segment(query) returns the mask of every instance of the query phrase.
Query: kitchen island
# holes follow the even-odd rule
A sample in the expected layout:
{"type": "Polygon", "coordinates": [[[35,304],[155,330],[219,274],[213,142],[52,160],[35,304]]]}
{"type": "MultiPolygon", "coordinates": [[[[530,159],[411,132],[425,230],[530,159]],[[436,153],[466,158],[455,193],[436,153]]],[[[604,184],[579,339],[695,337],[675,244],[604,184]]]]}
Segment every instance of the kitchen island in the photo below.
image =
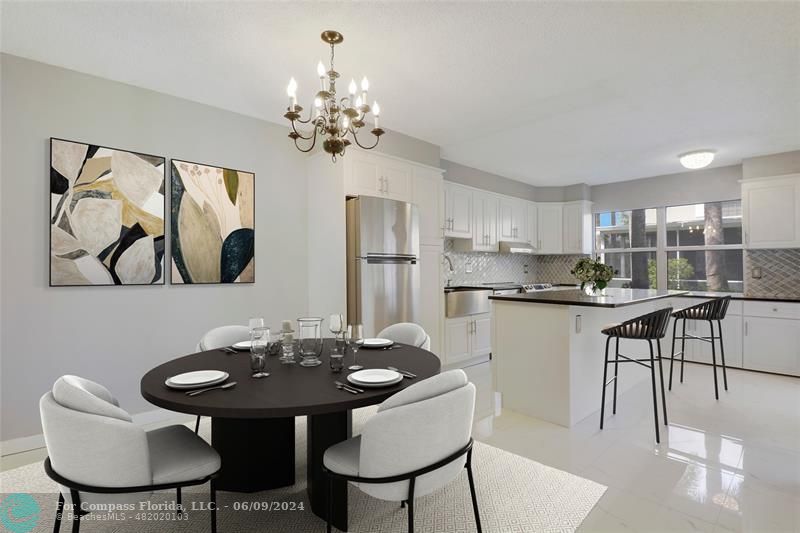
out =
{"type": "MultiPolygon", "coordinates": [[[[643,289],[622,289],[610,288],[595,296],[589,296],[579,290],[564,290],[490,296],[492,307],[492,342],[497,391],[501,394],[502,407],[568,427],[572,426],[600,409],[605,344],[606,338],[600,331],[608,324],[627,320],[670,305],[670,298],[685,295],[687,291],[663,291],[643,289]]],[[[649,377],[649,371],[636,365],[620,365],[618,388],[620,394],[649,377]]],[[[647,342],[620,340],[620,352],[627,355],[648,354],[647,342]]],[[[662,353],[667,357],[670,349],[670,338],[662,341],[662,353]]]]}

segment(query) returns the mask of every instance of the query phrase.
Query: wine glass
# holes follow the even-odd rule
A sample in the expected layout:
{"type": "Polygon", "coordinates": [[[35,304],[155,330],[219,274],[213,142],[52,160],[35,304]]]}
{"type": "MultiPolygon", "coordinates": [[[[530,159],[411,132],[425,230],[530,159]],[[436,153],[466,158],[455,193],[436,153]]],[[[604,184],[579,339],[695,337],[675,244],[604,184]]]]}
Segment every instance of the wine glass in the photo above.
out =
{"type": "Polygon", "coordinates": [[[364,338],[363,331],[363,324],[355,324],[353,325],[348,325],[347,330],[348,343],[349,343],[353,352],[353,364],[347,368],[350,370],[359,370],[364,369],[362,365],[357,364],[357,353],[364,338]]]}
{"type": "Polygon", "coordinates": [[[343,324],[344,320],[342,314],[332,314],[329,318],[329,329],[332,334],[337,338],[343,331],[343,324]]]}
{"type": "Polygon", "coordinates": [[[258,328],[263,328],[264,326],[264,319],[259,317],[251,317],[249,320],[249,328],[252,334],[252,331],[258,328]]]}
{"type": "Polygon", "coordinates": [[[262,378],[270,376],[269,372],[265,372],[267,363],[267,351],[270,340],[270,332],[269,328],[259,327],[261,328],[254,328],[251,332],[250,358],[252,374],[252,378],[262,378]]]}

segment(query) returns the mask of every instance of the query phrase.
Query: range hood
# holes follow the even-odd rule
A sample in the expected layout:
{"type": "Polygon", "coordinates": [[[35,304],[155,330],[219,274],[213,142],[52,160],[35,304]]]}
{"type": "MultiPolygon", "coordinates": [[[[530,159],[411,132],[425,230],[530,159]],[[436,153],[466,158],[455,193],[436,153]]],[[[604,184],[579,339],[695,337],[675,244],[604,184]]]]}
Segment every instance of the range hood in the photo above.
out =
{"type": "Polygon", "coordinates": [[[499,241],[499,253],[508,254],[520,253],[525,254],[535,254],[534,250],[531,243],[503,241],[499,241]]]}

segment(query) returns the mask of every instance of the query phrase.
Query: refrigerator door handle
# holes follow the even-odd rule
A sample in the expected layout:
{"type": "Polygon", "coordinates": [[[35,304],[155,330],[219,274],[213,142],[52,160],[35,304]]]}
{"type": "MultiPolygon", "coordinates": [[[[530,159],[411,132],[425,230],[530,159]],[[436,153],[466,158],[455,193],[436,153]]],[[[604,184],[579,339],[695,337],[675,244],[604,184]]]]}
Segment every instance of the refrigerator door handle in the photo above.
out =
{"type": "Polygon", "coordinates": [[[397,255],[369,255],[365,257],[358,258],[364,260],[369,264],[417,264],[417,257],[413,256],[397,255]]]}

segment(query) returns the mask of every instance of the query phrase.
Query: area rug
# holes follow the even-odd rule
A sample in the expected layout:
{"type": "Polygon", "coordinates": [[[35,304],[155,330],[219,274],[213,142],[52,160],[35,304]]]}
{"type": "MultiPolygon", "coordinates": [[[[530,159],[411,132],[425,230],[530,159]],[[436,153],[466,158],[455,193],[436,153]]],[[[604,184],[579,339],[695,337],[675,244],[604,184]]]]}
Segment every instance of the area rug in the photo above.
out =
{"type": "MultiPolygon", "coordinates": [[[[473,466],[483,532],[562,532],[575,531],[605,492],[606,487],[594,482],[476,441],[473,454],[473,466]]],[[[297,483],[291,487],[252,494],[218,493],[218,529],[220,533],[259,532],[324,532],[326,524],[311,512],[305,489],[306,419],[298,416],[296,431],[297,483]],[[270,505],[271,509],[251,509],[270,505]]],[[[23,505],[22,514],[31,518],[27,523],[32,529],[8,527],[13,533],[32,531],[52,531],[57,495],[55,486],[44,473],[41,462],[0,473],[0,521],[6,528],[11,505],[23,505]],[[37,511],[25,494],[32,496],[38,505],[38,518],[31,515],[37,511]]],[[[183,519],[176,519],[172,513],[151,512],[147,513],[127,512],[124,520],[119,516],[105,518],[90,514],[82,519],[81,532],[210,532],[209,512],[202,507],[208,500],[207,486],[185,489],[183,500],[188,509],[183,519]]],[[[415,531],[429,533],[455,533],[476,531],[467,477],[464,471],[461,477],[441,490],[415,501],[415,531]]],[[[350,531],[376,533],[407,531],[407,512],[397,504],[372,498],[350,486],[349,493],[350,531]]],[[[365,420],[375,412],[375,407],[353,411],[354,433],[358,433],[365,420]]],[[[154,506],[174,501],[174,493],[155,493],[150,500],[154,506]]],[[[208,440],[209,425],[205,418],[200,433],[208,440]]],[[[69,531],[69,524],[62,524],[62,531],[69,531]]]]}

